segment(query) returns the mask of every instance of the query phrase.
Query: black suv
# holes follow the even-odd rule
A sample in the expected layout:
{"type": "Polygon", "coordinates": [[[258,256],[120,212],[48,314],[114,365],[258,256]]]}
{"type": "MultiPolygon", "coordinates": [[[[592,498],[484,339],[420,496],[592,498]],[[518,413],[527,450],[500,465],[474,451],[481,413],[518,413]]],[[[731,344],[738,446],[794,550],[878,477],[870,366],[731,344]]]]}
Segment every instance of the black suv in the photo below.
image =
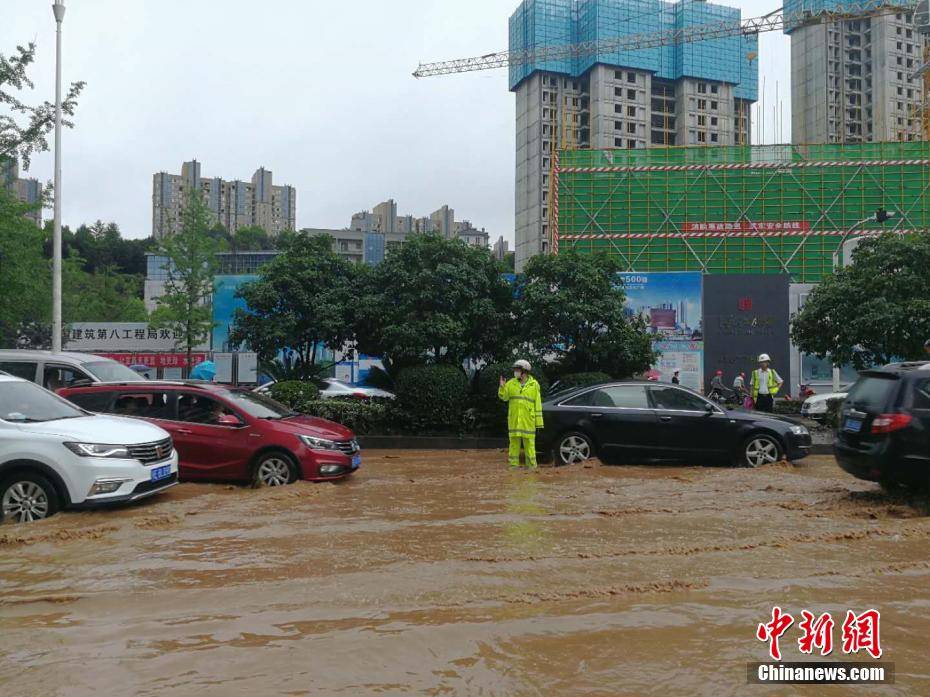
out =
{"type": "Polygon", "coordinates": [[[914,362],[888,365],[880,369],[864,371],[849,392],[843,404],[834,443],[834,451],[841,468],[859,478],[884,483],[925,486],[930,485],[930,362],[914,362]]]}

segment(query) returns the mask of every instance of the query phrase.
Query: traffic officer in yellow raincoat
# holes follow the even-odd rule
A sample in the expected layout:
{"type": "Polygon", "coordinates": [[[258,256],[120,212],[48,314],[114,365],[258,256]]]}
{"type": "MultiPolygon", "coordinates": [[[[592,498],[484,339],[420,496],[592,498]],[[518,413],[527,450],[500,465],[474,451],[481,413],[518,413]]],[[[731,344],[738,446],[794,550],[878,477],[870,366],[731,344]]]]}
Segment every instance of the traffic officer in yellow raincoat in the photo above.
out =
{"type": "Polygon", "coordinates": [[[512,470],[520,467],[520,450],[523,446],[526,467],[532,470],[537,469],[535,442],[536,430],[543,428],[543,422],[540,384],[530,375],[531,367],[527,360],[518,360],[513,364],[514,377],[508,381],[501,375],[499,391],[499,398],[508,403],[509,455],[509,463],[512,470]]]}

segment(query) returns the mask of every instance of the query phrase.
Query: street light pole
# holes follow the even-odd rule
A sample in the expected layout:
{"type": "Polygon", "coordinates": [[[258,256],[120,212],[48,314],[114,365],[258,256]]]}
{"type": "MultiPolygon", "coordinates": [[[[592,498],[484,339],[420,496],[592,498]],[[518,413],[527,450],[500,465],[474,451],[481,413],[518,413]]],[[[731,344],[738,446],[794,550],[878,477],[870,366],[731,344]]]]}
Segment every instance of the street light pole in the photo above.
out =
{"type": "Polygon", "coordinates": [[[56,23],[56,91],[55,136],[54,193],[53,269],[52,342],[52,350],[60,353],[62,346],[62,245],[61,222],[61,62],[62,45],[61,31],[65,10],[63,0],[54,0],[53,11],[56,23]]]}

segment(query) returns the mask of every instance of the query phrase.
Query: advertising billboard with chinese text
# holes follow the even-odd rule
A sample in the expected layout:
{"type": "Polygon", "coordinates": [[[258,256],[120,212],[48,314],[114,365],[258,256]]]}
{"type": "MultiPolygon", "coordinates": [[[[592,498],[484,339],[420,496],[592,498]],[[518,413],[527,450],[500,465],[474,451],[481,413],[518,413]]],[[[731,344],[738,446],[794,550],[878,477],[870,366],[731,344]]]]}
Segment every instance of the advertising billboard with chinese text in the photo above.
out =
{"type": "Polygon", "coordinates": [[[630,318],[637,316],[643,319],[654,339],[652,346],[662,354],[652,369],[660,381],[671,382],[674,372],[678,369],[681,384],[696,390],[703,389],[703,336],[702,275],[698,272],[620,273],[626,295],[626,312],[630,318]]]}

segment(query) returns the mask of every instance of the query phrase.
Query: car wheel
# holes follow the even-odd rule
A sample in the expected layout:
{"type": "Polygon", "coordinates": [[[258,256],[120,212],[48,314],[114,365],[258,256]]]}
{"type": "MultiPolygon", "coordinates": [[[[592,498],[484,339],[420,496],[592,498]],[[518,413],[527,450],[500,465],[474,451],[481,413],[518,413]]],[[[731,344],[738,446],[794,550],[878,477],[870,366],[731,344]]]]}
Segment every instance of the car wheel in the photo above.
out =
{"type": "Polygon", "coordinates": [[[558,439],[555,451],[555,456],[557,464],[561,466],[574,464],[588,460],[594,456],[594,447],[589,437],[579,432],[571,432],[563,435],[558,439]]]}
{"type": "Polygon", "coordinates": [[[774,436],[759,433],[751,436],[744,442],[741,450],[738,465],[750,467],[756,467],[781,461],[783,454],[782,446],[774,436]]]}
{"type": "Polygon", "coordinates": [[[256,462],[254,472],[254,483],[256,487],[271,486],[283,486],[294,482],[297,478],[296,467],[290,457],[281,452],[273,452],[262,455],[256,462]]]}
{"type": "Polygon", "coordinates": [[[58,511],[58,496],[54,487],[46,478],[39,474],[30,472],[24,472],[7,477],[0,485],[0,520],[9,520],[19,523],[31,522],[49,517],[58,511]]]}

